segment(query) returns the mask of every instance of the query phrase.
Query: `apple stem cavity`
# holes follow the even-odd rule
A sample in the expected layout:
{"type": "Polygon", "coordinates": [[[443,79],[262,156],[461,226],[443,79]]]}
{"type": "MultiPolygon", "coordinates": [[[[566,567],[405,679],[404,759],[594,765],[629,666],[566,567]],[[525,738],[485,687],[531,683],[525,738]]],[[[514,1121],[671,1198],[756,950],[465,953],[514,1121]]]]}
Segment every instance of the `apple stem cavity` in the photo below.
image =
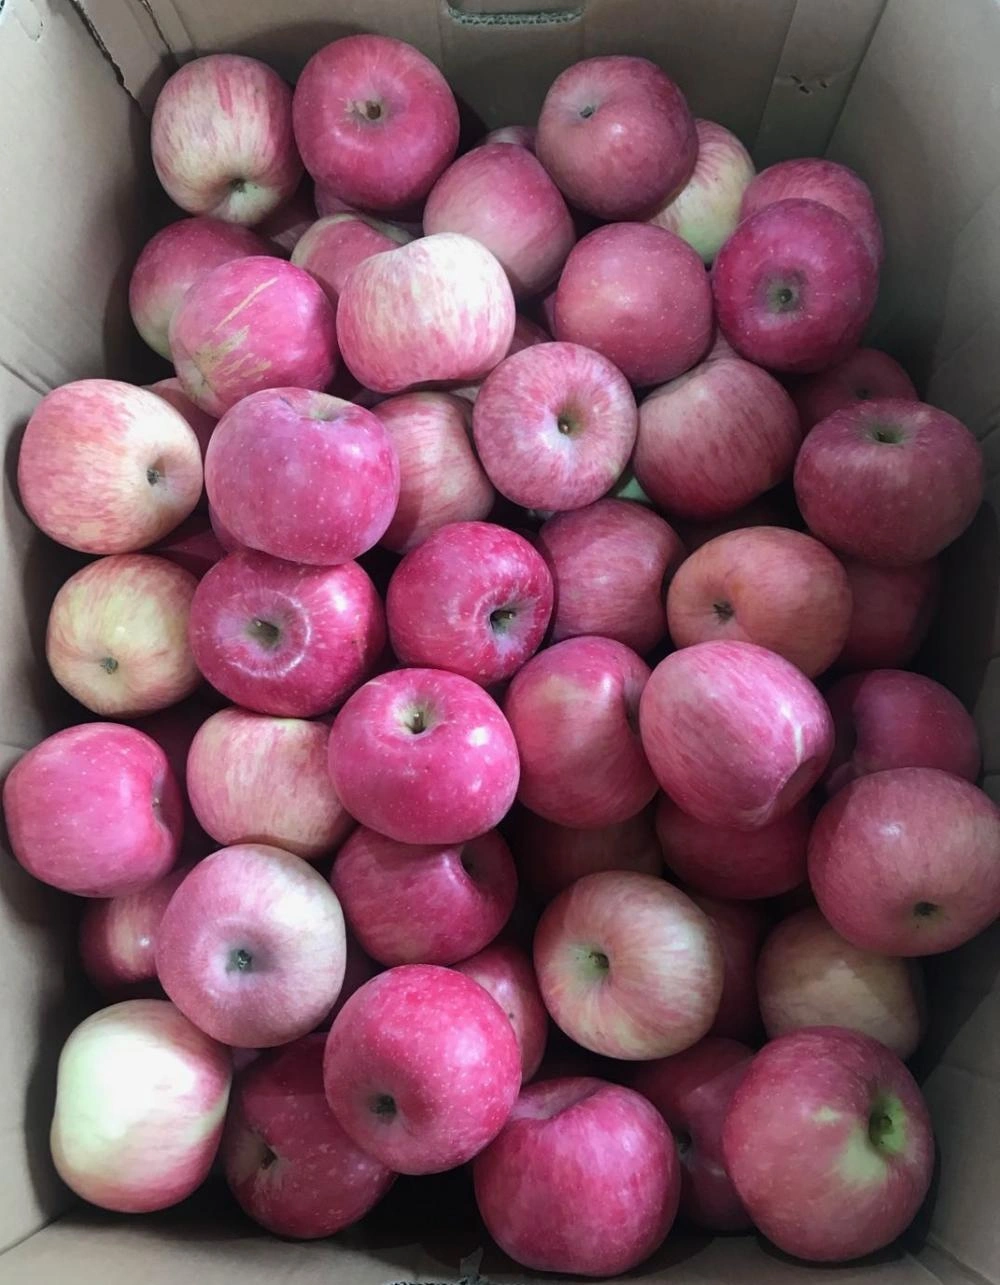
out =
{"type": "Polygon", "coordinates": [[[568,414],[564,412],[559,414],[557,418],[557,428],[560,434],[567,436],[572,436],[576,430],[576,424],[573,418],[568,414]]]}
{"type": "Polygon", "coordinates": [[[871,439],[876,443],[897,445],[903,442],[903,433],[899,428],[891,425],[879,424],[871,427],[870,432],[871,439]]]}
{"type": "Polygon", "coordinates": [[[719,601],[713,602],[712,608],[719,622],[723,623],[732,619],[735,614],[734,609],[729,601],[719,601]]]}
{"type": "Polygon", "coordinates": [[[510,607],[500,607],[491,612],[489,619],[490,625],[494,632],[501,633],[505,633],[510,625],[517,617],[517,612],[516,608],[510,607]]]}
{"type": "Polygon", "coordinates": [[[924,919],[933,919],[938,913],[940,908],[934,903],[926,901],[919,901],[914,907],[914,914],[917,918],[924,919]]]}
{"type": "Polygon", "coordinates": [[[584,948],[579,949],[579,959],[584,968],[599,979],[608,975],[610,971],[610,961],[607,954],[596,948],[584,948]]]}
{"type": "Polygon", "coordinates": [[[112,674],[116,672],[119,666],[119,662],[114,657],[106,656],[100,662],[100,667],[104,669],[107,674],[112,674]]]}
{"type": "Polygon", "coordinates": [[[877,1101],[869,1116],[868,1135],[871,1143],[878,1151],[895,1153],[902,1150],[905,1144],[905,1135],[901,1102],[892,1097],[887,1097],[877,1101]]]}
{"type": "Polygon", "coordinates": [[[768,290],[768,300],[772,311],[778,313],[786,313],[798,311],[801,302],[798,284],[786,281],[778,281],[771,284],[768,290]]]}
{"type": "Polygon", "coordinates": [[[373,1114],[386,1121],[394,1119],[397,1113],[397,1107],[394,1098],[388,1094],[378,1094],[373,1097],[370,1104],[370,1108],[373,1114]]]}
{"type": "Polygon", "coordinates": [[[595,107],[592,105],[586,105],[580,111],[580,116],[584,119],[589,119],[595,113],[595,107]]]}
{"type": "Polygon", "coordinates": [[[231,952],[228,971],[235,971],[243,973],[247,973],[251,971],[253,966],[253,957],[252,953],[243,948],[237,948],[231,952]]]}
{"type": "Polygon", "coordinates": [[[279,627],[272,622],[259,618],[254,618],[249,624],[247,632],[251,638],[267,649],[274,649],[280,641],[281,633],[279,627]]]}

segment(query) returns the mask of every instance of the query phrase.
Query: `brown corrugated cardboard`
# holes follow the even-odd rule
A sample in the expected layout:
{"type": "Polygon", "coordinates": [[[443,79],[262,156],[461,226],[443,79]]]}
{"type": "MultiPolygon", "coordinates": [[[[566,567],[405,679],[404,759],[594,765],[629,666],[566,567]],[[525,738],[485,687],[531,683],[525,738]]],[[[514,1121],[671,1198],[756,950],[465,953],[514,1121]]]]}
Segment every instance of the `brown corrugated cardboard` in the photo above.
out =
{"type": "MultiPolygon", "coordinates": [[[[890,248],[876,337],[908,362],[928,397],[964,418],[984,441],[991,481],[987,507],[949,560],[945,613],[925,658],[976,711],[984,741],[987,790],[1000,792],[1000,429],[1000,134],[997,130],[1000,5],[988,0],[670,0],[299,0],[7,0],[0,4],[0,214],[0,419],[6,444],[0,594],[2,768],[67,714],[37,658],[46,605],[67,564],[28,528],[11,483],[18,434],[40,393],[81,374],[147,374],[124,309],[124,284],[157,196],[147,163],[144,112],[178,59],[227,47],[265,57],[291,78],[320,44],[344,32],[373,29],[410,39],[445,67],[474,116],[489,126],[532,119],[551,78],[574,58],[627,51],[654,57],[679,79],[697,112],[736,128],[761,161],[822,150],[857,167],[875,188],[890,248]]],[[[273,1282],[458,1280],[483,1239],[474,1222],[465,1220],[449,1242],[432,1210],[404,1216],[398,1201],[373,1222],[331,1242],[300,1247],[259,1236],[247,1222],[210,1207],[131,1222],[73,1208],[49,1167],[45,1135],[55,1051],[78,1005],[73,962],[73,908],[36,886],[8,859],[0,860],[0,1129],[6,1142],[0,1187],[0,1282],[175,1282],[190,1276],[211,1285],[273,1282]]],[[[1000,1278],[997,1141],[1000,1124],[1000,934],[995,932],[928,969],[934,1022],[918,1067],[935,1114],[941,1149],[940,1183],[909,1250],[852,1267],[811,1272],[748,1238],[672,1241],[646,1271],[679,1284],[797,1285],[831,1277],[844,1285],[1000,1278]]],[[[485,1279],[517,1281],[525,1276],[489,1252],[479,1269],[485,1279]]]]}

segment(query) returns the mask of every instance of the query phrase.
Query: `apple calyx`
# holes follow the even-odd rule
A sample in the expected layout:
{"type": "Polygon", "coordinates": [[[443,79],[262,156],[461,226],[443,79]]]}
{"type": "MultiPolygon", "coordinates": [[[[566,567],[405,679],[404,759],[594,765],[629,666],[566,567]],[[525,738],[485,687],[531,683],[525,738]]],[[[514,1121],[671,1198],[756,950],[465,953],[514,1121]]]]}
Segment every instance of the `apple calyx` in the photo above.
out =
{"type": "Polygon", "coordinates": [[[723,600],[719,600],[712,603],[712,609],[716,616],[719,623],[725,623],[732,619],[735,615],[735,610],[730,602],[723,600]]]}
{"type": "Polygon", "coordinates": [[[235,949],[230,952],[229,961],[227,971],[235,971],[243,973],[248,973],[252,971],[253,965],[253,953],[241,947],[235,949]]]}
{"type": "Polygon", "coordinates": [[[508,632],[510,626],[517,618],[517,608],[508,606],[495,608],[490,614],[489,619],[490,625],[494,632],[501,634],[508,632]]]}
{"type": "Polygon", "coordinates": [[[271,621],[256,617],[251,620],[247,628],[247,632],[251,639],[257,642],[265,649],[272,650],[277,646],[281,639],[281,629],[271,621]]]}
{"type": "Polygon", "coordinates": [[[940,912],[941,908],[934,903],[927,901],[920,901],[915,904],[913,910],[914,916],[920,919],[929,920],[935,918],[940,912]]]}
{"type": "Polygon", "coordinates": [[[801,305],[801,283],[793,279],[780,279],[770,282],[767,288],[767,300],[771,311],[775,313],[784,314],[798,311],[801,305]]]}
{"type": "Polygon", "coordinates": [[[99,663],[100,667],[109,675],[115,673],[119,667],[119,662],[113,656],[105,656],[99,663]]]}
{"type": "Polygon", "coordinates": [[[373,1114],[386,1121],[394,1119],[398,1110],[395,1100],[391,1094],[375,1094],[370,1101],[370,1108],[373,1114]]]}
{"type": "Polygon", "coordinates": [[[881,444],[898,445],[903,442],[905,436],[902,429],[895,425],[880,423],[874,423],[869,428],[869,434],[873,442],[881,444]]]}

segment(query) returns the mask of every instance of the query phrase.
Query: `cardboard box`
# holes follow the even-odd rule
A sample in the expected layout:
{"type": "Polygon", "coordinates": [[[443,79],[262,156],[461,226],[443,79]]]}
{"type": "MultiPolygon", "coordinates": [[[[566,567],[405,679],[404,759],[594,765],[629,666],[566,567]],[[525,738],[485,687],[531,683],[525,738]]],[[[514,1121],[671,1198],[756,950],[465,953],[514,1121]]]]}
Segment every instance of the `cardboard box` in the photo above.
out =
{"type": "MultiPolygon", "coordinates": [[[[126,313],[126,279],[160,201],[147,160],[147,117],[158,86],[181,59],[220,49],[255,54],[293,78],[311,52],[336,36],[363,29],[406,37],[439,62],[471,109],[489,126],[533,119],[552,76],[578,57],[617,51],[651,56],[681,83],[695,111],[736,129],[762,165],[781,157],[824,152],[857,168],[872,185],[885,223],[888,255],[872,338],[906,363],[927,398],[962,418],[985,443],[990,476],[987,506],[948,561],[946,604],[928,662],[977,712],[985,750],[986,788],[1000,800],[1000,665],[998,639],[1000,404],[1000,5],[991,0],[369,0],[0,0],[0,419],[7,442],[0,571],[2,771],[67,714],[40,657],[46,606],[72,561],[29,528],[12,485],[19,434],[39,396],[62,381],[103,374],[140,380],[152,371],[126,313]]],[[[119,1285],[352,1282],[525,1278],[492,1250],[478,1263],[482,1235],[473,1220],[444,1216],[450,1200],[465,1208],[454,1179],[427,1185],[422,1206],[395,1199],[367,1226],[328,1242],[298,1246],[267,1238],[208,1198],[180,1212],[128,1221],[80,1208],[53,1176],[46,1146],[56,1055],[81,1006],[69,903],[32,882],[10,859],[0,859],[0,1282],[44,1284],[71,1280],[119,1285]]],[[[995,931],[928,969],[934,1022],[916,1067],[932,1107],[940,1145],[940,1175],[926,1213],[905,1247],[854,1266],[818,1272],[795,1264],[752,1238],[672,1239],[645,1271],[675,1283],[797,1284],[832,1277],[839,1285],[1000,1280],[998,1128],[1000,1121],[1000,937],[995,931]]]]}

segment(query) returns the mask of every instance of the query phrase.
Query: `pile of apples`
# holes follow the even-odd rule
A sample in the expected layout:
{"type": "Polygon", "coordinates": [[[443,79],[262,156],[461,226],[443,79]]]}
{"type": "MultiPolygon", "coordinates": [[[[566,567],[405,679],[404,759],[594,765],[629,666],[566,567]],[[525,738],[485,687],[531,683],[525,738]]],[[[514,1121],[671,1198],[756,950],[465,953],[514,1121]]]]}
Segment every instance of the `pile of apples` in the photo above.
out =
{"type": "Polygon", "coordinates": [[[854,172],[824,159],[790,160],[758,174],[733,134],[692,116],[678,87],[652,63],[633,57],[588,58],[555,79],[536,126],[497,130],[459,157],[460,111],[441,72],[410,45],[361,34],[317,51],[293,90],[258,60],[219,54],[189,62],[165,85],[152,118],[152,157],[165,190],[183,212],[142,250],[129,289],[137,329],[176,372],[148,389],[95,378],[47,394],[26,426],[17,475],[26,512],[54,540],[93,557],[57,593],[48,623],[47,660],[57,681],[93,716],[27,751],[5,781],[4,806],[14,855],[33,876],[82,899],[82,966],[111,1004],[81,1023],[63,1048],[51,1140],[57,1170],[84,1199],[119,1212],[158,1210],[190,1195],[218,1161],[239,1205],[265,1227],[285,1237],[326,1237],[364,1216],[395,1180],[468,1165],[485,1228],[528,1269],[604,1276],[629,1269],[658,1249],[678,1215],[711,1231],[756,1228],[783,1250],[809,1260],[846,1260],[884,1247],[908,1226],[928,1190],[935,1150],[926,1105],[906,1065],[925,1024],[916,958],[959,947],[1000,914],[1000,812],[976,785],[980,748],[971,716],[939,683],[907,671],[934,613],[941,552],[969,526],[983,497],[982,453],[962,423],[922,401],[890,356],[858,345],[876,300],[883,237],[870,191],[854,172]]]}

